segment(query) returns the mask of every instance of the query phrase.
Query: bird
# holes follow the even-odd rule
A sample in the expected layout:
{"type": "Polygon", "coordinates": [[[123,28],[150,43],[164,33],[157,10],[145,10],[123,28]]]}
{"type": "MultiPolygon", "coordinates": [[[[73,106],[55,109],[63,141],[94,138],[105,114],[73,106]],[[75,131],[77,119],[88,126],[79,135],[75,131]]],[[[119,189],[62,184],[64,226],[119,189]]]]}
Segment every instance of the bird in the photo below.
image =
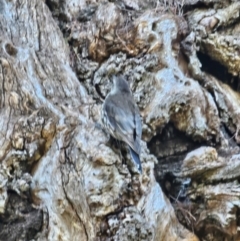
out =
{"type": "Polygon", "coordinates": [[[140,158],[141,148],[142,124],[139,109],[134,100],[128,83],[122,75],[118,76],[114,75],[112,78],[113,84],[111,90],[106,97],[104,101],[102,106],[101,117],[103,125],[106,131],[114,138],[118,140],[122,141],[128,145],[130,152],[131,157],[139,172],[142,173],[142,168],[140,158]]]}

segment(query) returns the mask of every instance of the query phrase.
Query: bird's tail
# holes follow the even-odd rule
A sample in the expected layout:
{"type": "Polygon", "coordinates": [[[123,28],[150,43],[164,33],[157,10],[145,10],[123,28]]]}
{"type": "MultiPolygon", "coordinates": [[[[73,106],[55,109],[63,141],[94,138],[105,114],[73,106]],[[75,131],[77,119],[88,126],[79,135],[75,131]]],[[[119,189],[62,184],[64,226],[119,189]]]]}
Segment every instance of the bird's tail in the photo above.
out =
{"type": "Polygon", "coordinates": [[[142,171],[141,162],[138,154],[129,146],[131,156],[134,162],[137,166],[139,172],[142,173],[142,171]]]}

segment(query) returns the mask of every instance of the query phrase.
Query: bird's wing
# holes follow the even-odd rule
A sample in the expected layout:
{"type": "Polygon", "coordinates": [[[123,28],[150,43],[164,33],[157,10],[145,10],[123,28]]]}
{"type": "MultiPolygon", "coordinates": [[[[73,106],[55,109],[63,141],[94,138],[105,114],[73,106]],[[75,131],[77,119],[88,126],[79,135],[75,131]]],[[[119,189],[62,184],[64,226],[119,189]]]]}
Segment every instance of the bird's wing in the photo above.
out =
{"type": "Polygon", "coordinates": [[[140,148],[141,130],[141,119],[138,110],[131,99],[129,99],[122,97],[120,100],[120,104],[115,102],[115,99],[109,99],[109,101],[106,101],[104,107],[104,111],[107,115],[109,123],[109,127],[112,133],[114,133],[114,137],[123,141],[127,143],[135,152],[140,153],[140,148]]]}

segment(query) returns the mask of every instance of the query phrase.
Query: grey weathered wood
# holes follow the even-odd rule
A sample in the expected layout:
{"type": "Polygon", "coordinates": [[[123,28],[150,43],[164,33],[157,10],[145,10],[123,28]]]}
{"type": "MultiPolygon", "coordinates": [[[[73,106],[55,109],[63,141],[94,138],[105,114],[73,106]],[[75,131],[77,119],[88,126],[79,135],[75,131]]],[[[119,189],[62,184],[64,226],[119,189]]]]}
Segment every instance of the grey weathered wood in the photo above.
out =
{"type": "Polygon", "coordinates": [[[238,85],[239,77],[239,1],[147,1],[127,0],[110,2],[60,1],[19,0],[7,1],[0,0],[0,193],[0,240],[93,240],[168,240],[239,240],[239,140],[240,117],[238,85]],[[142,175],[133,174],[128,161],[130,157],[121,143],[113,144],[99,126],[102,101],[111,88],[109,76],[113,74],[123,74],[129,82],[135,99],[140,109],[143,123],[143,138],[141,145],[142,175]],[[219,70],[214,70],[199,56],[198,52],[215,60],[219,70]]]}

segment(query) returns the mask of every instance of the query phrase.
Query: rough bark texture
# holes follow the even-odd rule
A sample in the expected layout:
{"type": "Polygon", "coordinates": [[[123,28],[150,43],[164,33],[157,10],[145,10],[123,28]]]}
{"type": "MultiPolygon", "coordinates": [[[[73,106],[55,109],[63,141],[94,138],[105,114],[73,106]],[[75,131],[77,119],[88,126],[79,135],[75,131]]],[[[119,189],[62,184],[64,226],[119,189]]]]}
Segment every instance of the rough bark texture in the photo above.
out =
{"type": "Polygon", "coordinates": [[[156,1],[124,0],[120,1],[48,0],[16,0],[8,1],[0,0],[0,186],[0,240],[94,241],[113,240],[195,241],[199,240],[212,241],[240,240],[240,151],[239,147],[240,111],[239,79],[240,65],[240,4],[238,0],[214,0],[156,1]],[[140,108],[143,124],[143,134],[141,158],[143,169],[143,175],[133,174],[130,157],[123,144],[111,142],[100,124],[100,113],[102,102],[112,86],[108,76],[121,73],[129,82],[136,102],[140,108]]]}

